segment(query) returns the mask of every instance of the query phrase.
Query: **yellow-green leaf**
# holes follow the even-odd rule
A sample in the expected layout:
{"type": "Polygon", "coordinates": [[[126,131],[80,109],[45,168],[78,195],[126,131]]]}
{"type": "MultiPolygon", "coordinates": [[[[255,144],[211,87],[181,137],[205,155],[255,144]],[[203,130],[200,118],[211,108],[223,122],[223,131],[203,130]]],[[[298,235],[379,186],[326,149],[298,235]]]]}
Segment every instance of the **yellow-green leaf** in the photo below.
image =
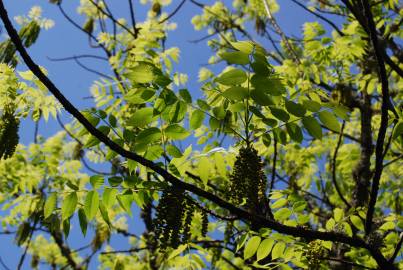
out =
{"type": "Polygon", "coordinates": [[[98,211],[99,205],[99,196],[97,192],[98,191],[89,191],[87,195],[85,201],[84,210],[88,220],[91,221],[96,215],[98,211]]]}
{"type": "Polygon", "coordinates": [[[261,238],[258,236],[254,236],[252,237],[251,237],[247,243],[246,243],[244,251],[244,258],[245,260],[253,256],[256,252],[258,248],[261,241],[261,238]]]}
{"type": "Polygon", "coordinates": [[[49,217],[53,212],[56,208],[57,202],[57,195],[54,191],[54,193],[51,193],[47,199],[44,206],[44,217],[45,219],[49,217]]]}
{"type": "Polygon", "coordinates": [[[71,216],[72,216],[75,210],[77,205],[78,199],[76,192],[73,192],[68,195],[67,195],[63,201],[62,207],[61,209],[62,219],[63,221],[67,219],[71,216]]]}
{"type": "Polygon", "coordinates": [[[264,239],[259,246],[258,250],[257,251],[257,261],[261,260],[267,257],[270,253],[272,249],[275,242],[274,241],[272,238],[267,238],[269,239],[264,239]]]}

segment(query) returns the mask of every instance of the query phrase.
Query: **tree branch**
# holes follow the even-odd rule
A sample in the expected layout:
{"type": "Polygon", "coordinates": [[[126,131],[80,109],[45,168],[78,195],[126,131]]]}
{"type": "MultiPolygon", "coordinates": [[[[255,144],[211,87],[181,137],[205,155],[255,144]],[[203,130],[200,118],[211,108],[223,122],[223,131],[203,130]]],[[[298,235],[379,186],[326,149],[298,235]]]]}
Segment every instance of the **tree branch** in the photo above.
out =
{"type": "Polygon", "coordinates": [[[345,121],[343,121],[343,122],[338,139],[336,147],[334,151],[334,152],[332,160],[332,181],[337,193],[341,199],[348,208],[352,207],[344,197],[337,182],[336,175],[337,163],[336,165],[338,151],[341,145],[342,139],[343,137],[343,133],[345,125],[345,121]]]}
{"type": "Polygon", "coordinates": [[[173,17],[181,8],[183,6],[186,1],[187,0],[182,0],[182,2],[177,6],[175,10],[164,19],[160,21],[159,20],[159,24],[161,24],[173,17]]]}
{"type": "Polygon", "coordinates": [[[388,125],[388,110],[390,102],[388,79],[382,53],[379,47],[376,28],[370,6],[367,0],[361,0],[367,22],[371,42],[374,49],[376,58],[378,63],[378,74],[382,89],[381,121],[377,139],[375,152],[376,156],[375,165],[375,170],[372,184],[369,204],[366,218],[365,229],[367,235],[371,232],[373,215],[374,215],[375,206],[377,199],[380,181],[383,169],[383,152],[385,136],[388,125]]]}
{"type": "Polygon", "coordinates": [[[295,0],[290,0],[299,6],[303,9],[312,14],[320,19],[324,21],[334,28],[340,36],[344,36],[344,34],[337,26],[337,25],[325,17],[311,10],[301,3],[299,1],[295,0]]]}

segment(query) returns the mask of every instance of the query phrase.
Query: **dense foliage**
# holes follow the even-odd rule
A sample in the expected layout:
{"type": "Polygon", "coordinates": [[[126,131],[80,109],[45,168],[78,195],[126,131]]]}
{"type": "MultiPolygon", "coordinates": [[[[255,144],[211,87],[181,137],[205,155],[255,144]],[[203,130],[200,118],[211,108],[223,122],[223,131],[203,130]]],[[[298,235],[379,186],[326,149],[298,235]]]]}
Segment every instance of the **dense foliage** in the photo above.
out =
{"type": "Polygon", "coordinates": [[[27,16],[16,17],[18,27],[8,17],[5,4],[0,0],[0,15],[8,35],[0,44],[0,196],[2,233],[15,234],[15,242],[23,251],[19,266],[30,257],[32,270],[48,266],[52,269],[285,269],[402,269],[402,222],[403,92],[402,5],[396,0],[381,1],[291,0],[301,11],[313,15],[317,20],[301,25],[302,33],[297,37],[288,35],[277,22],[276,15],[281,6],[274,0],[193,1],[141,0],[149,9],[146,19],[140,22],[135,13],[137,1],[127,1],[131,16],[125,19],[110,11],[114,1],[80,0],[77,11],[86,20],[83,25],[78,24],[64,11],[62,0],[51,0],[65,17],[109,63],[112,75],[102,74],[90,89],[94,107],[79,111],[48,78],[45,67],[36,66],[25,49],[35,43],[41,47],[40,32],[53,26],[52,21],[41,17],[40,7],[34,7],[27,16]],[[194,89],[186,89],[187,75],[175,71],[173,62],[179,62],[180,46],[167,48],[165,42],[183,5],[192,5],[195,13],[192,22],[196,30],[207,31],[206,41],[212,53],[207,66],[200,69],[201,93],[194,89]],[[18,144],[18,128],[24,118],[37,122],[50,117],[57,118],[62,130],[48,139],[38,135],[30,145],[18,144]],[[73,223],[78,224],[87,243],[75,251],[68,238],[73,223]],[[118,236],[124,236],[131,248],[123,250],[109,241],[118,236]],[[127,225],[131,218],[144,223],[144,231],[135,231],[127,225]],[[71,114],[75,119],[70,123],[64,124],[58,114],[71,114]]]}

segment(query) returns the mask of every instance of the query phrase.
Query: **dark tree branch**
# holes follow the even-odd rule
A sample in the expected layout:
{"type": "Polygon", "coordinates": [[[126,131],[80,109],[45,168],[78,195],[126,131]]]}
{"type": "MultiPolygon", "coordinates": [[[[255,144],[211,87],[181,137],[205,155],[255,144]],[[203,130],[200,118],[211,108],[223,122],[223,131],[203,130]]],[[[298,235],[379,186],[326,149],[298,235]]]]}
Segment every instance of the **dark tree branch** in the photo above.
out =
{"type": "Polygon", "coordinates": [[[100,255],[116,254],[123,253],[133,253],[148,249],[148,247],[145,247],[141,248],[134,248],[125,250],[121,250],[107,251],[100,252],[100,255]]]}
{"type": "MultiPolygon", "coordinates": [[[[364,7],[356,7],[355,5],[351,4],[349,0],[342,0],[342,1],[354,16],[360,24],[370,37],[375,34],[376,42],[378,47],[376,48],[377,52],[382,58],[382,62],[385,61],[399,76],[403,77],[403,71],[397,64],[393,62],[386,52],[384,46],[382,46],[382,50],[380,49],[381,45],[378,40],[376,27],[374,22],[373,19],[372,13],[370,14],[369,15],[367,11],[364,11],[364,15],[359,12],[361,10],[365,10],[364,7]],[[367,16],[370,15],[373,26],[369,26],[367,16]]],[[[389,107],[392,104],[388,104],[389,107]]],[[[369,8],[368,6],[369,10],[370,12],[370,6],[369,8]]],[[[357,3],[360,1],[356,1],[357,3]]]]}
{"type": "Polygon", "coordinates": [[[67,260],[68,264],[69,265],[75,270],[83,270],[77,263],[72,256],[72,252],[69,247],[65,245],[61,234],[60,232],[51,232],[51,235],[55,241],[55,242],[59,248],[62,255],[67,260]]]}
{"type": "Polygon", "coordinates": [[[375,170],[372,184],[369,204],[366,218],[365,229],[367,235],[371,232],[372,222],[379,189],[380,180],[383,169],[383,153],[385,136],[388,125],[388,110],[390,102],[388,79],[385,66],[383,55],[380,49],[376,28],[371,10],[367,0],[361,0],[369,31],[370,38],[378,64],[378,74],[382,89],[381,121],[377,139],[375,152],[376,156],[375,165],[375,170]]]}
{"type": "Polygon", "coordinates": [[[136,39],[137,39],[138,33],[138,29],[136,27],[136,23],[134,11],[134,7],[132,1],[133,0],[128,0],[129,5],[130,15],[131,20],[133,29],[134,30],[135,38],[136,39]]]}

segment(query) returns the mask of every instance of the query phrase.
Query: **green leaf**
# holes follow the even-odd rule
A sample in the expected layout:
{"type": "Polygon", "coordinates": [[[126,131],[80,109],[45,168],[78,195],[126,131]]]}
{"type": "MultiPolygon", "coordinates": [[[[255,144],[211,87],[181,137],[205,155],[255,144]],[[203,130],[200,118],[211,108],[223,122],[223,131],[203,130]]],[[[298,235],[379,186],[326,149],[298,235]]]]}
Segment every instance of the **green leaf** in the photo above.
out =
{"type": "Polygon", "coordinates": [[[115,187],[119,186],[123,181],[122,177],[117,176],[113,176],[108,178],[108,182],[110,186],[115,187]]]}
{"type": "Polygon", "coordinates": [[[282,208],[278,210],[274,213],[274,218],[277,220],[282,221],[288,219],[291,215],[292,213],[290,209],[286,208],[282,208]]]}
{"type": "Polygon", "coordinates": [[[305,201],[298,201],[294,203],[293,206],[293,211],[295,212],[299,212],[303,211],[306,207],[307,206],[307,202],[305,201]]]}
{"type": "Polygon", "coordinates": [[[275,137],[281,144],[286,145],[287,143],[287,134],[283,129],[279,128],[274,128],[273,131],[273,133],[275,137]]]}
{"type": "Polygon", "coordinates": [[[288,200],[284,198],[281,198],[279,199],[271,205],[272,210],[273,209],[280,208],[287,204],[288,200]]]}
{"type": "Polygon", "coordinates": [[[336,222],[340,222],[343,218],[344,216],[344,212],[343,210],[339,208],[336,208],[333,210],[334,214],[334,218],[336,222]]]}
{"type": "Polygon", "coordinates": [[[329,129],[338,132],[340,131],[340,125],[335,115],[327,111],[322,111],[320,112],[319,113],[319,118],[323,125],[324,125],[329,129]]]}
{"type": "Polygon", "coordinates": [[[244,251],[244,260],[246,260],[251,257],[255,254],[258,248],[261,241],[261,238],[258,236],[254,236],[252,237],[251,237],[247,243],[246,243],[244,251]]]}
{"type": "Polygon", "coordinates": [[[91,221],[96,215],[98,211],[99,205],[99,196],[97,192],[98,191],[89,191],[87,195],[85,201],[84,210],[88,220],[91,221]]]}
{"type": "Polygon", "coordinates": [[[199,128],[202,124],[204,120],[205,115],[203,114],[205,113],[199,110],[195,110],[194,112],[193,110],[190,120],[190,127],[191,129],[195,129],[199,128]]]}
{"type": "Polygon", "coordinates": [[[303,139],[303,134],[301,129],[297,124],[293,123],[287,123],[286,125],[286,129],[291,139],[298,143],[301,143],[303,139]]]}
{"type": "Polygon", "coordinates": [[[167,259],[168,260],[170,260],[174,258],[179,255],[188,248],[188,245],[184,244],[180,245],[179,247],[172,251],[172,252],[167,259]]]}
{"type": "Polygon", "coordinates": [[[249,41],[238,41],[236,42],[231,42],[231,45],[236,49],[246,54],[251,54],[253,52],[255,44],[249,41]]]}
{"type": "Polygon", "coordinates": [[[46,219],[50,216],[51,216],[53,212],[56,208],[57,202],[57,193],[54,192],[50,194],[45,203],[44,208],[44,218],[46,219]]]}
{"type": "Polygon", "coordinates": [[[104,183],[104,176],[102,175],[92,175],[90,178],[90,182],[93,188],[96,189],[100,188],[104,183]]]}
{"type": "Polygon", "coordinates": [[[331,218],[327,221],[325,226],[327,231],[332,231],[336,223],[334,219],[332,218],[331,218]]]}
{"type": "Polygon", "coordinates": [[[278,96],[284,93],[285,93],[285,89],[280,79],[276,78],[272,78],[265,76],[254,74],[251,79],[251,83],[255,89],[258,89],[264,92],[265,94],[274,96],[278,96]]]}
{"type": "Polygon", "coordinates": [[[132,216],[131,207],[131,205],[134,200],[133,194],[129,189],[122,194],[117,195],[116,197],[120,205],[129,215],[130,216],[132,216]]]}
{"type": "Polygon", "coordinates": [[[153,108],[149,107],[144,107],[146,108],[141,108],[136,111],[132,117],[128,120],[128,124],[129,126],[133,126],[138,128],[142,128],[153,121],[153,108]]]}
{"type": "Polygon", "coordinates": [[[394,129],[392,137],[394,140],[398,138],[399,136],[403,134],[403,122],[401,119],[396,125],[394,129]]]}
{"type": "Polygon", "coordinates": [[[236,101],[241,101],[248,97],[248,89],[238,86],[234,86],[225,90],[222,94],[225,97],[231,100],[236,101]]]}
{"type": "Polygon", "coordinates": [[[94,126],[97,126],[100,121],[101,120],[89,111],[83,111],[81,112],[86,119],[94,126]]]}
{"type": "Polygon", "coordinates": [[[116,194],[118,193],[117,189],[113,188],[108,188],[108,187],[104,189],[104,193],[102,195],[102,200],[106,208],[111,208],[112,206],[115,202],[116,198],[116,194]]]}
{"type": "Polygon", "coordinates": [[[65,197],[63,201],[61,210],[62,218],[63,221],[67,219],[72,216],[75,210],[77,205],[78,199],[76,192],[72,192],[65,197]]]}
{"type": "Polygon", "coordinates": [[[271,137],[268,133],[264,133],[262,136],[262,140],[264,145],[267,147],[269,147],[271,143],[271,137]]]}
{"type": "Polygon", "coordinates": [[[157,141],[161,139],[161,130],[156,127],[152,127],[144,130],[139,133],[136,138],[136,144],[148,144],[157,141]]]}
{"type": "Polygon", "coordinates": [[[237,252],[243,247],[246,242],[248,235],[249,234],[243,234],[240,238],[238,242],[237,240],[237,245],[236,252],[237,252]]]}
{"type": "Polygon", "coordinates": [[[316,112],[320,110],[321,106],[320,103],[319,103],[315,101],[306,99],[306,100],[303,101],[303,106],[308,110],[312,112],[316,112]]]}
{"type": "Polygon", "coordinates": [[[175,158],[179,158],[182,157],[182,153],[181,152],[176,146],[170,144],[168,145],[167,145],[166,149],[167,153],[175,158]]]}
{"type": "Polygon", "coordinates": [[[110,226],[111,223],[109,217],[107,208],[105,206],[102,201],[101,201],[99,205],[99,209],[102,217],[105,222],[110,226]]]}
{"type": "Polygon", "coordinates": [[[345,232],[348,236],[352,237],[353,232],[352,231],[350,224],[347,222],[343,222],[342,225],[343,223],[343,227],[345,232]]]}
{"type": "Polygon", "coordinates": [[[131,68],[127,74],[126,73],[127,78],[136,83],[151,83],[154,79],[155,78],[154,73],[154,67],[152,64],[144,62],[138,62],[140,63],[136,66],[131,68]]]}
{"type": "Polygon", "coordinates": [[[70,230],[70,219],[65,219],[67,220],[64,220],[62,224],[63,228],[63,232],[66,239],[68,238],[70,230]]]}
{"type": "Polygon", "coordinates": [[[306,109],[300,104],[296,103],[292,101],[286,101],[285,104],[285,106],[288,112],[298,117],[303,117],[305,115],[306,111],[306,109]]]}
{"type": "Polygon", "coordinates": [[[155,90],[153,90],[146,88],[142,88],[138,89],[133,89],[128,92],[124,97],[129,103],[134,104],[142,104],[146,102],[151,100],[154,96],[155,94],[155,90]]]}
{"type": "Polygon", "coordinates": [[[228,85],[232,86],[233,85],[237,85],[241,84],[247,80],[247,76],[246,74],[243,70],[237,69],[233,69],[231,70],[226,72],[220,75],[215,81],[219,83],[224,85],[228,85]]]}
{"type": "Polygon", "coordinates": [[[287,245],[283,242],[279,242],[275,244],[272,250],[272,260],[274,260],[283,256],[286,246],[287,245]]]}
{"type": "Polygon", "coordinates": [[[171,108],[169,112],[169,120],[174,123],[175,123],[179,122],[183,120],[186,114],[187,107],[186,103],[182,101],[177,101],[171,108]]]}
{"type": "Polygon", "coordinates": [[[93,135],[89,135],[88,139],[87,140],[84,145],[85,148],[88,148],[93,147],[99,144],[100,142],[100,140],[94,136],[93,135]]]}
{"type": "Polygon", "coordinates": [[[243,52],[237,51],[233,52],[224,52],[219,54],[219,55],[222,59],[226,61],[230,64],[234,64],[245,65],[249,63],[249,55],[243,52]]]}
{"type": "Polygon", "coordinates": [[[192,98],[188,90],[186,89],[180,89],[179,92],[180,96],[182,97],[184,101],[188,103],[192,103],[192,98]]]}
{"type": "Polygon", "coordinates": [[[311,136],[317,139],[321,139],[322,137],[322,129],[320,125],[316,119],[310,116],[309,116],[302,118],[302,122],[305,128],[311,136]]]}
{"type": "Polygon", "coordinates": [[[272,99],[261,89],[253,89],[250,91],[250,95],[253,100],[258,104],[262,106],[274,105],[274,103],[272,99]]]}
{"type": "Polygon", "coordinates": [[[274,117],[275,117],[280,120],[284,122],[287,122],[290,118],[289,114],[284,110],[280,108],[270,107],[270,110],[274,117]]]}
{"type": "Polygon", "coordinates": [[[87,218],[83,209],[81,207],[78,211],[78,215],[80,227],[83,234],[85,236],[87,231],[88,223],[87,218]]]}
{"type": "Polygon", "coordinates": [[[273,247],[275,242],[274,241],[272,238],[267,238],[269,239],[264,239],[259,246],[258,250],[257,251],[257,261],[261,260],[267,257],[270,253],[273,247]]]}
{"type": "Polygon", "coordinates": [[[267,62],[257,61],[252,63],[251,62],[251,66],[254,72],[259,75],[264,76],[268,76],[270,72],[270,71],[266,63],[267,62]]]}
{"type": "Polygon", "coordinates": [[[364,230],[364,226],[362,221],[361,218],[355,215],[353,215],[349,217],[351,218],[350,219],[353,225],[358,229],[363,231],[364,230]]]}
{"type": "Polygon", "coordinates": [[[395,223],[391,221],[387,221],[389,222],[386,222],[379,227],[380,230],[386,231],[391,230],[395,230],[396,225],[395,224],[395,223]]]}
{"type": "Polygon", "coordinates": [[[170,139],[175,139],[180,140],[184,139],[190,135],[190,132],[183,127],[178,124],[171,124],[173,125],[169,125],[165,130],[164,129],[166,137],[170,139]]]}

